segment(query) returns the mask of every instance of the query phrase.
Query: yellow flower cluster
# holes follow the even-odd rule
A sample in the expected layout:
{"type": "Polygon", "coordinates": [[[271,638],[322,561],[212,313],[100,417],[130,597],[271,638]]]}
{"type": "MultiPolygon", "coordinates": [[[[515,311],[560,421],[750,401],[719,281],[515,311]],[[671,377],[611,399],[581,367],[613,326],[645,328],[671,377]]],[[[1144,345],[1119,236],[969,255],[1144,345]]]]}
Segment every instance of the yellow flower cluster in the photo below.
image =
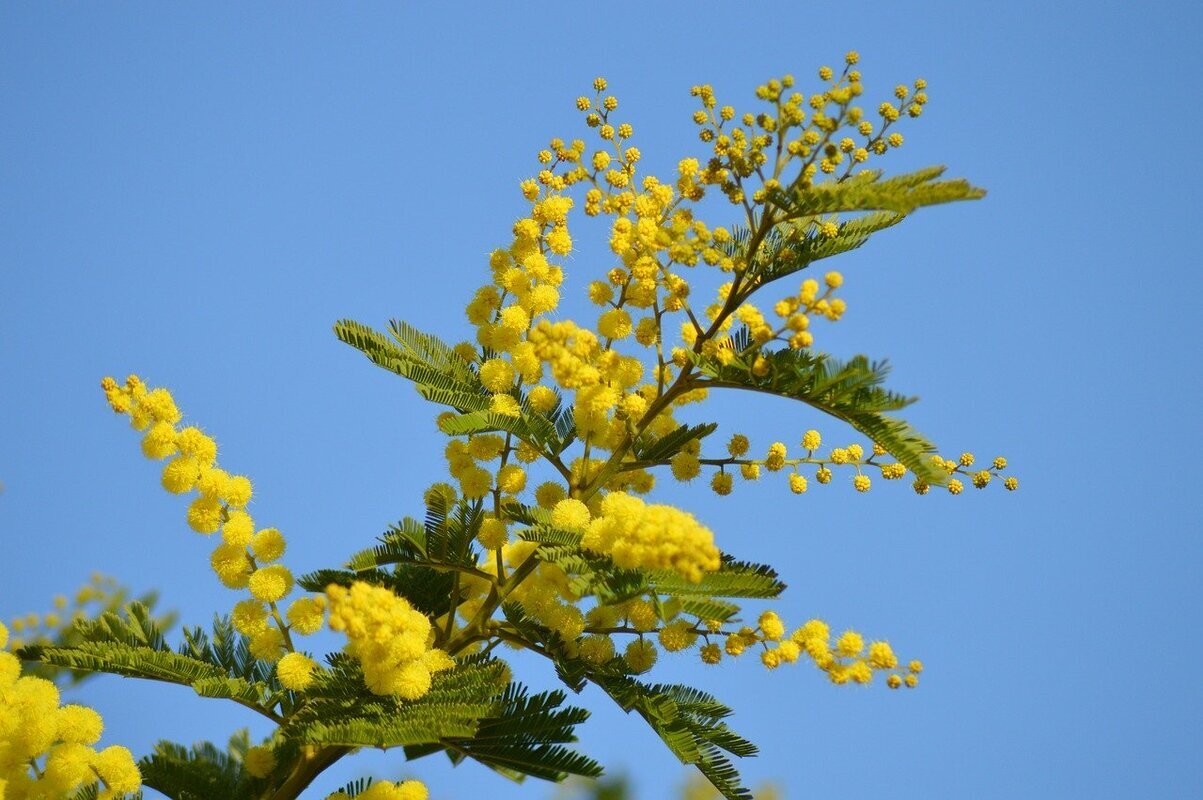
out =
{"type": "MultiPolygon", "coordinates": [[[[500,546],[496,556],[487,553],[478,568],[481,573],[497,580],[499,561],[503,570],[511,574],[519,568],[529,569],[529,573],[508,592],[507,600],[521,604],[526,613],[542,624],[555,631],[567,642],[571,642],[581,635],[584,627],[584,616],[575,604],[581,597],[571,589],[568,575],[555,564],[539,561],[534,554],[538,546],[534,543],[520,540],[500,546]]],[[[467,596],[457,609],[469,621],[479,612],[493,583],[478,575],[461,580],[467,596]]]]}
{"type": "MultiPolygon", "coordinates": [[[[770,670],[786,663],[795,663],[805,655],[837,685],[849,683],[866,684],[871,682],[876,672],[888,671],[887,684],[891,689],[903,685],[912,688],[918,685],[918,673],[923,669],[920,661],[911,661],[906,676],[890,670],[899,670],[899,660],[887,641],[874,641],[867,644],[859,633],[849,629],[833,640],[829,626],[821,620],[813,618],[787,636],[785,624],[775,612],[767,611],[761,615],[755,628],[745,626],[726,635],[722,651],[733,657],[741,655],[750,647],[761,645],[761,661],[770,670]]],[[[708,644],[702,648],[702,660],[706,663],[716,663],[722,658],[717,644],[708,644]]]]}
{"type": "MultiPolygon", "coordinates": [[[[309,635],[321,628],[325,597],[298,599],[288,608],[286,624],[277,605],[294,590],[294,575],[285,565],[276,563],[285,553],[286,541],[277,528],[258,528],[246,508],[252,497],[252,484],[246,476],[228,474],[217,462],[217,442],[195,426],[179,427],[182,416],[170,392],[164,388],[149,388],[137,375],[130,375],[122,386],[109,376],[100,384],[113,411],[128,414],[135,429],[145,431],[141,450],[154,461],[172,457],[162,470],[162,486],[173,494],[196,493],[186,516],[191,529],[207,536],[221,530],[221,541],[211,554],[210,565],[220,581],[230,589],[247,589],[251,597],[237,604],[231,617],[237,629],[250,638],[252,655],[272,663],[295,651],[291,634],[309,635]]],[[[290,676],[291,689],[307,687],[317,663],[307,660],[314,668],[304,671],[286,669],[279,677],[290,676]]],[[[300,662],[295,658],[288,662],[295,668],[300,662]]]]}
{"type": "Polygon", "coordinates": [[[356,582],[349,588],[332,583],[326,591],[330,606],[330,627],[347,635],[349,642],[346,650],[360,661],[368,688],[377,695],[392,695],[408,700],[418,699],[430,690],[433,673],[453,667],[455,663],[443,650],[429,648],[432,631],[431,621],[411,606],[408,601],[385,588],[362,582],[356,582]]]}
{"type": "Polygon", "coordinates": [[[68,798],[85,787],[97,787],[100,800],[113,800],[139,791],[142,776],[129,749],[115,745],[97,751],[94,747],[104,727],[100,715],[92,709],[77,705],[60,705],[59,691],[52,682],[38,677],[21,675],[21,664],[15,655],[4,649],[8,643],[8,629],[0,623],[0,798],[68,798]]]}
{"type": "MultiPolygon", "coordinates": [[[[948,473],[950,478],[944,486],[951,495],[960,495],[964,489],[964,483],[960,478],[950,477],[955,475],[965,476],[976,489],[983,489],[995,479],[1001,477],[1004,488],[1009,491],[1016,491],[1020,484],[1015,476],[1003,476],[999,474],[1008,467],[1007,459],[1001,456],[995,457],[988,468],[982,469],[971,469],[975,464],[976,458],[973,453],[964,452],[955,460],[936,455],[931,456],[931,463],[948,473]]],[[[917,479],[913,483],[913,488],[918,495],[927,495],[931,486],[925,481],[917,479]]]]}
{"type": "MultiPolygon", "coordinates": [[[[743,480],[753,481],[759,479],[762,468],[773,473],[791,467],[788,477],[789,487],[794,494],[804,494],[809,486],[808,478],[797,470],[804,465],[815,466],[814,480],[820,484],[830,484],[834,476],[833,467],[853,469],[852,486],[857,492],[864,493],[871,488],[872,478],[864,472],[871,468],[879,473],[883,480],[891,481],[903,479],[909,473],[904,465],[894,460],[882,461],[889,455],[884,447],[875,443],[867,454],[865,447],[859,444],[831,448],[825,456],[818,453],[822,443],[821,432],[812,429],[805,432],[801,441],[802,454],[789,458],[787,445],[781,441],[771,444],[764,458],[749,458],[750,443],[746,436],[739,434],[732,436],[727,446],[727,455],[719,458],[698,458],[699,463],[718,467],[719,471],[712,475],[711,487],[715,493],[724,496],[731,494],[734,483],[728,468],[738,467],[743,480]]],[[[956,461],[932,455],[932,462],[951,474],[962,474],[969,478],[976,488],[983,489],[1007,467],[1007,460],[1000,455],[986,469],[970,470],[974,463],[974,454],[965,453],[956,461]]],[[[955,495],[963,491],[963,482],[953,477],[947,484],[948,491],[955,495]]],[[[1009,475],[1002,480],[1004,487],[1012,491],[1018,488],[1018,479],[1009,475]]],[[[916,479],[913,484],[917,493],[926,494],[931,487],[924,481],[916,479]]]]}
{"type": "Polygon", "coordinates": [[[600,505],[600,515],[589,523],[582,539],[582,546],[591,551],[607,555],[621,568],[669,569],[677,572],[691,582],[699,582],[705,573],[717,570],[721,564],[719,549],[714,545],[712,532],[703,526],[690,514],[667,505],[649,504],[638,498],[623,492],[614,492],[605,496],[600,505]]]}
{"type": "MultiPolygon", "coordinates": [[[[428,800],[429,792],[425,785],[415,780],[408,780],[396,783],[387,781],[373,782],[367,789],[356,796],[360,800],[428,800]]],[[[350,796],[340,791],[327,795],[326,800],[350,800],[350,796]]]]}

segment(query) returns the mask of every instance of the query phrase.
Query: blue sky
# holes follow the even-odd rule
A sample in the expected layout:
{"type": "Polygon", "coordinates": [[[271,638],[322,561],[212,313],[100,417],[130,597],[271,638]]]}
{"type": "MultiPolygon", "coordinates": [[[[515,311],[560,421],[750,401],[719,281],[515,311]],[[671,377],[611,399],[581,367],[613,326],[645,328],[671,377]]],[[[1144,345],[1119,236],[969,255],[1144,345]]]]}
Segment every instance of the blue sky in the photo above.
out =
{"type": "MultiPolygon", "coordinates": [[[[714,528],[723,549],[776,564],[791,585],[778,607],[795,621],[814,615],[885,638],[929,665],[919,692],[832,688],[807,668],[766,673],[752,662],[706,670],[691,660],[666,660],[663,677],[696,681],[736,706],[734,726],[763,747],[743,768],[751,782],[774,778],[794,797],[842,794],[941,797],[1197,797],[1203,790],[1198,573],[1203,565],[1193,454],[1199,445],[1197,188],[1203,178],[1191,138],[1203,120],[1193,83],[1203,71],[1196,38],[1203,15],[1193,3],[890,3],[849,10],[796,2],[736,14],[730,4],[617,3],[593,7],[526,4],[7,4],[0,12],[0,410],[0,541],[5,555],[0,617],[36,610],[98,569],[139,588],[162,587],[164,603],[196,623],[235,600],[208,572],[207,545],[184,527],[182,502],[158,489],[156,468],[138,454],[137,437],[103,405],[98,378],[133,371],[172,388],[185,412],[218,436],[226,465],[256,480],[255,516],[290,536],[289,563],[301,571],[336,563],[417,506],[420,490],[444,469],[432,415],[410,388],[334,340],[329,326],[344,316],[380,326],[395,316],[454,340],[468,336],[461,308],[524,205],[515,188],[548,138],[581,131],[572,102],[599,73],[607,76],[653,173],[697,153],[688,86],[705,81],[741,108],[759,81],[790,71],[800,78],[858,48],[870,96],[923,75],[932,99],[889,168],[941,163],[991,192],[982,202],[924,210],[843,260],[849,315],[819,336],[831,352],[892,358],[894,387],[923,396],[909,418],[948,451],[1008,456],[1022,489],[917,498],[904,486],[882,486],[861,497],[843,483],[798,498],[769,481],[722,500],[701,486],[662,491],[714,528]]],[[[104,713],[107,739],[144,753],[156,738],[221,740],[250,715],[169,687],[102,678],[73,694],[104,713]]],[[[583,747],[657,798],[685,774],[649,732],[588,692],[583,747]]],[[[517,788],[481,768],[371,754],[337,765],[314,786],[314,798],[361,774],[421,776],[441,800],[484,790],[501,799],[547,794],[545,787],[517,788]]],[[[738,398],[713,405],[724,431],[744,431],[762,444],[818,425],[830,439],[853,439],[834,423],[780,401],[738,398]]],[[[570,270],[570,292],[610,266],[599,235],[583,228],[570,270]]],[[[522,662],[531,685],[551,685],[551,670],[522,662]]]]}

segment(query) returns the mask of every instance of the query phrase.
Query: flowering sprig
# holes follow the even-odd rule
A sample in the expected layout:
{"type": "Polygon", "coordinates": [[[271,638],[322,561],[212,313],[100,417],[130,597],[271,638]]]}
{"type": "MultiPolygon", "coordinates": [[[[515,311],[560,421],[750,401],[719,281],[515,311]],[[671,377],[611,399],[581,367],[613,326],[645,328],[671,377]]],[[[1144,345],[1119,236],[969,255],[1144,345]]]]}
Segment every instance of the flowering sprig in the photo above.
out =
{"type": "MultiPolygon", "coordinates": [[[[717,722],[730,710],[691,688],[642,683],[664,653],[694,652],[707,665],[753,651],[767,669],[809,661],[837,684],[868,684],[881,672],[889,688],[917,686],[921,662],[902,663],[890,644],[812,618],[791,632],[775,610],[747,619],[746,601],[778,597],[785,587],[771,566],[738,561],[700,517],[652,499],[660,475],[688,483],[707,471],[716,494],[732,494],[736,471],[744,481],[782,472],[797,495],[846,469],[856,491],[911,476],[915,490],[1018,485],[1001,456],[983,468],[970,453],[948,460],[895,414],[913,400],[883,388],[885,364],[859,356],[843,362],[816,350],[815,322],[844,319],[843,274],[833,270],[788,289],[773,286],[820,261],[855,248],[920,207],[981,196],[983,192],[934,168],[889,178],[871,166],[904,141],[896,125],[923,112],[927,82],[899,85],[873,116],[857,103],[864,92],[854,51],[840,70],[819,68],[820,89],[806,96],[788,75],[757,87],[758,113],[720,104],[711,85],[692,87],[704,156],[682,156],[670,177],[646,173],[634,130],[602,77],[576,103],[588,132],[581,138],[554,138],[536,154],[537,170],[517,186],[526,208],[489,260],[489,277],[464,307],[473,336],[453,346],[400,322],[386,336],[353,322],[339,322],[335,333],[439,404],[447,476],[425,489],[423,520],[405,519],[345,565],[296,578],[282,562],[286,542],[280,531],[255,524],[250,479],[224,471],[213,438],[184,421],[171,393],[132,377],[101,384],[114,411],[128,415],[148,459],[165,460],[160,482],[168,492],[190,496],[186,524],[202,535],[221,534],[208,562],[222,584],[244,594],[209,638],[190,628],[178,654],[167,650],[142,608],[88,629],[98,647],[30,649],[47,661],[185,682],[203,695],[230,698],[270,718],[278,727],[261,745],[231,748],[229,778],[254,798],[292,800],[328,765],[359,747],[405,746],[411,755],[442,750],[496,767],[554,779],[601,771],[598,764],[561,746],[585,715],[553,695],[527,695],[498,654],[517,647],[547,656],[570,688],[594,682],[626,710],[636,709],[682,759],[697,765],[729,799],[746,796],[721,749],[745,755],[752,747],[717,722]],[[807,430],[798,447],[773,441],[762,456],[741,433],[730,437],[724,454],[704,452],[717,423],[683,424],[677,412],[718,390],[756,391],[800,402],[851,425],[868,443],[824,449],[818,430],[807,430]],[[593,278],[574,285],[566,268],[576,253],[571,220],[576,210],[607,221],[609,254],[593,278]],[[320,664],[295,644],[327,623],[346,636],[346,645],[320,664]],[[704,219],[702,201],[723,196],[737,221],[718,225],[704,219]],[[583,320],[568,319],[559,308],[567,292],[582,293],[594,307],[583,320]],[[298,585],[309,593],[283,606],[298,585]]],[[[410,781],[352,785],[330,796],[424,800],[425,786],[410,781]]],[[[170,780],[169,758],[148,761],[150,781],[170,780]]]]}

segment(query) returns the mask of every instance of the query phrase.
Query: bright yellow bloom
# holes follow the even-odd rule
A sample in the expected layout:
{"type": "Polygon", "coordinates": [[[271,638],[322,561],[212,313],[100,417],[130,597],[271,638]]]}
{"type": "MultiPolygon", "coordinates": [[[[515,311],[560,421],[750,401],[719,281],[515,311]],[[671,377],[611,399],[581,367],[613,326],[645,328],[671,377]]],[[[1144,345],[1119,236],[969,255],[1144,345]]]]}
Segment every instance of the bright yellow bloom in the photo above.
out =
{"type": "Polygon", "coordinates": [[[254,597],[265,602],[274,602],[281,599],[291,592],[294,580],[291,572],[284,565],[271,565],[254,571],[249,578],[249,590],[254,597]]]}
{"type": "Polygon", "coordinates": [[[276,764],[275,755],[269,747],[255,746],[248,749],[245,756],[244,765],[249,774],[257,778],[264,778],[270,775],[276,764]]]}
{"type": "Polygon", "coordinates": [[[287,618],[291,631],[303,635],[309,635],[319,631],[324,621],[324,615],[327,603],[327,599],[323,594],[311,597],[302,597],[292,602],[287,611],[287,618]]]}
{"type": "Polygon", "coordinates": [[[318,664],[312,659],[300,653],[293,652],[283,656],[276,664],[277,674],[281,684],[287,689],[295,691],[303,691],[313,684],[314,674],[318,669],[318,664]]]}
{"type": "Polygon", "coordinates": [[[587,506],[582,502],[572,498],[559,501],[552,510],[552,523],[557,527],[572,531],[584,531],[589,524],[592,518],[587,506]]]}
{"type": "Polygon", "coordinates": [[[581,545],[589,550],[610,556],[618,566],[626,568],[673,569],[692,582],[699,582],[705,572],[717,570],[720,563],[719,552],[713,543],[713,534],[688,513],[666,505],[648,505],[638,498],[622,492],[613,492],[605,497],[600,506],[600,517],[590,522],[581,545]]]}
{"type": "Polygon", "coordinates": [[[326,593],[330,603],[330,627],[337,631],[345,632],[363,669],[366,684],[373,693],[380,695],[394,695],[411,701],[429,692],[432,672],[452,666],[450,660],[428,658],[427,639],[431,631],[430,620],[411,606],[408,601],[385,588],[355,581],[349,589],[335,584],[328,585],[326,593]]]}

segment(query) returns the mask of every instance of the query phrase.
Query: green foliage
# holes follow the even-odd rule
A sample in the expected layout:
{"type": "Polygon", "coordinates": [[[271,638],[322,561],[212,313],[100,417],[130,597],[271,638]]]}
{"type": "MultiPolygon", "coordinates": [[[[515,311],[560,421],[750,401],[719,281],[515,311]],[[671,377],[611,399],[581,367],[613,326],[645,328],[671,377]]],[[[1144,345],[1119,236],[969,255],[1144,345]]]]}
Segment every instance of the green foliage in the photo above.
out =
{"type": "Polygon", "coordinates": [[[172,800],[212,800],[217,797],[226,800],[250,800],[255,780],[243,770],[242,759],[249,744],[246,730],[235,733],[224,751],[209,742],[201,742],[188,747],[162,740],[155,746],[153,752],[139,763],[145,785],[162,793],[172,800]]]}
{"type": "Polygon", "coordinates": [[[866,170],[844,181],[830,181],[808,185],[800,185],[770,195],[770,201],[784,212],[783,221],[825,214],[866,211],[884,211],[905,215],[921,207],[965,200],[979,199],[985,196],[985,190],[973,186],[963,179],[939,180],[946,168],[942,166],[932,166],[909,173],[883,179],[881,170],[866,170]]]}

